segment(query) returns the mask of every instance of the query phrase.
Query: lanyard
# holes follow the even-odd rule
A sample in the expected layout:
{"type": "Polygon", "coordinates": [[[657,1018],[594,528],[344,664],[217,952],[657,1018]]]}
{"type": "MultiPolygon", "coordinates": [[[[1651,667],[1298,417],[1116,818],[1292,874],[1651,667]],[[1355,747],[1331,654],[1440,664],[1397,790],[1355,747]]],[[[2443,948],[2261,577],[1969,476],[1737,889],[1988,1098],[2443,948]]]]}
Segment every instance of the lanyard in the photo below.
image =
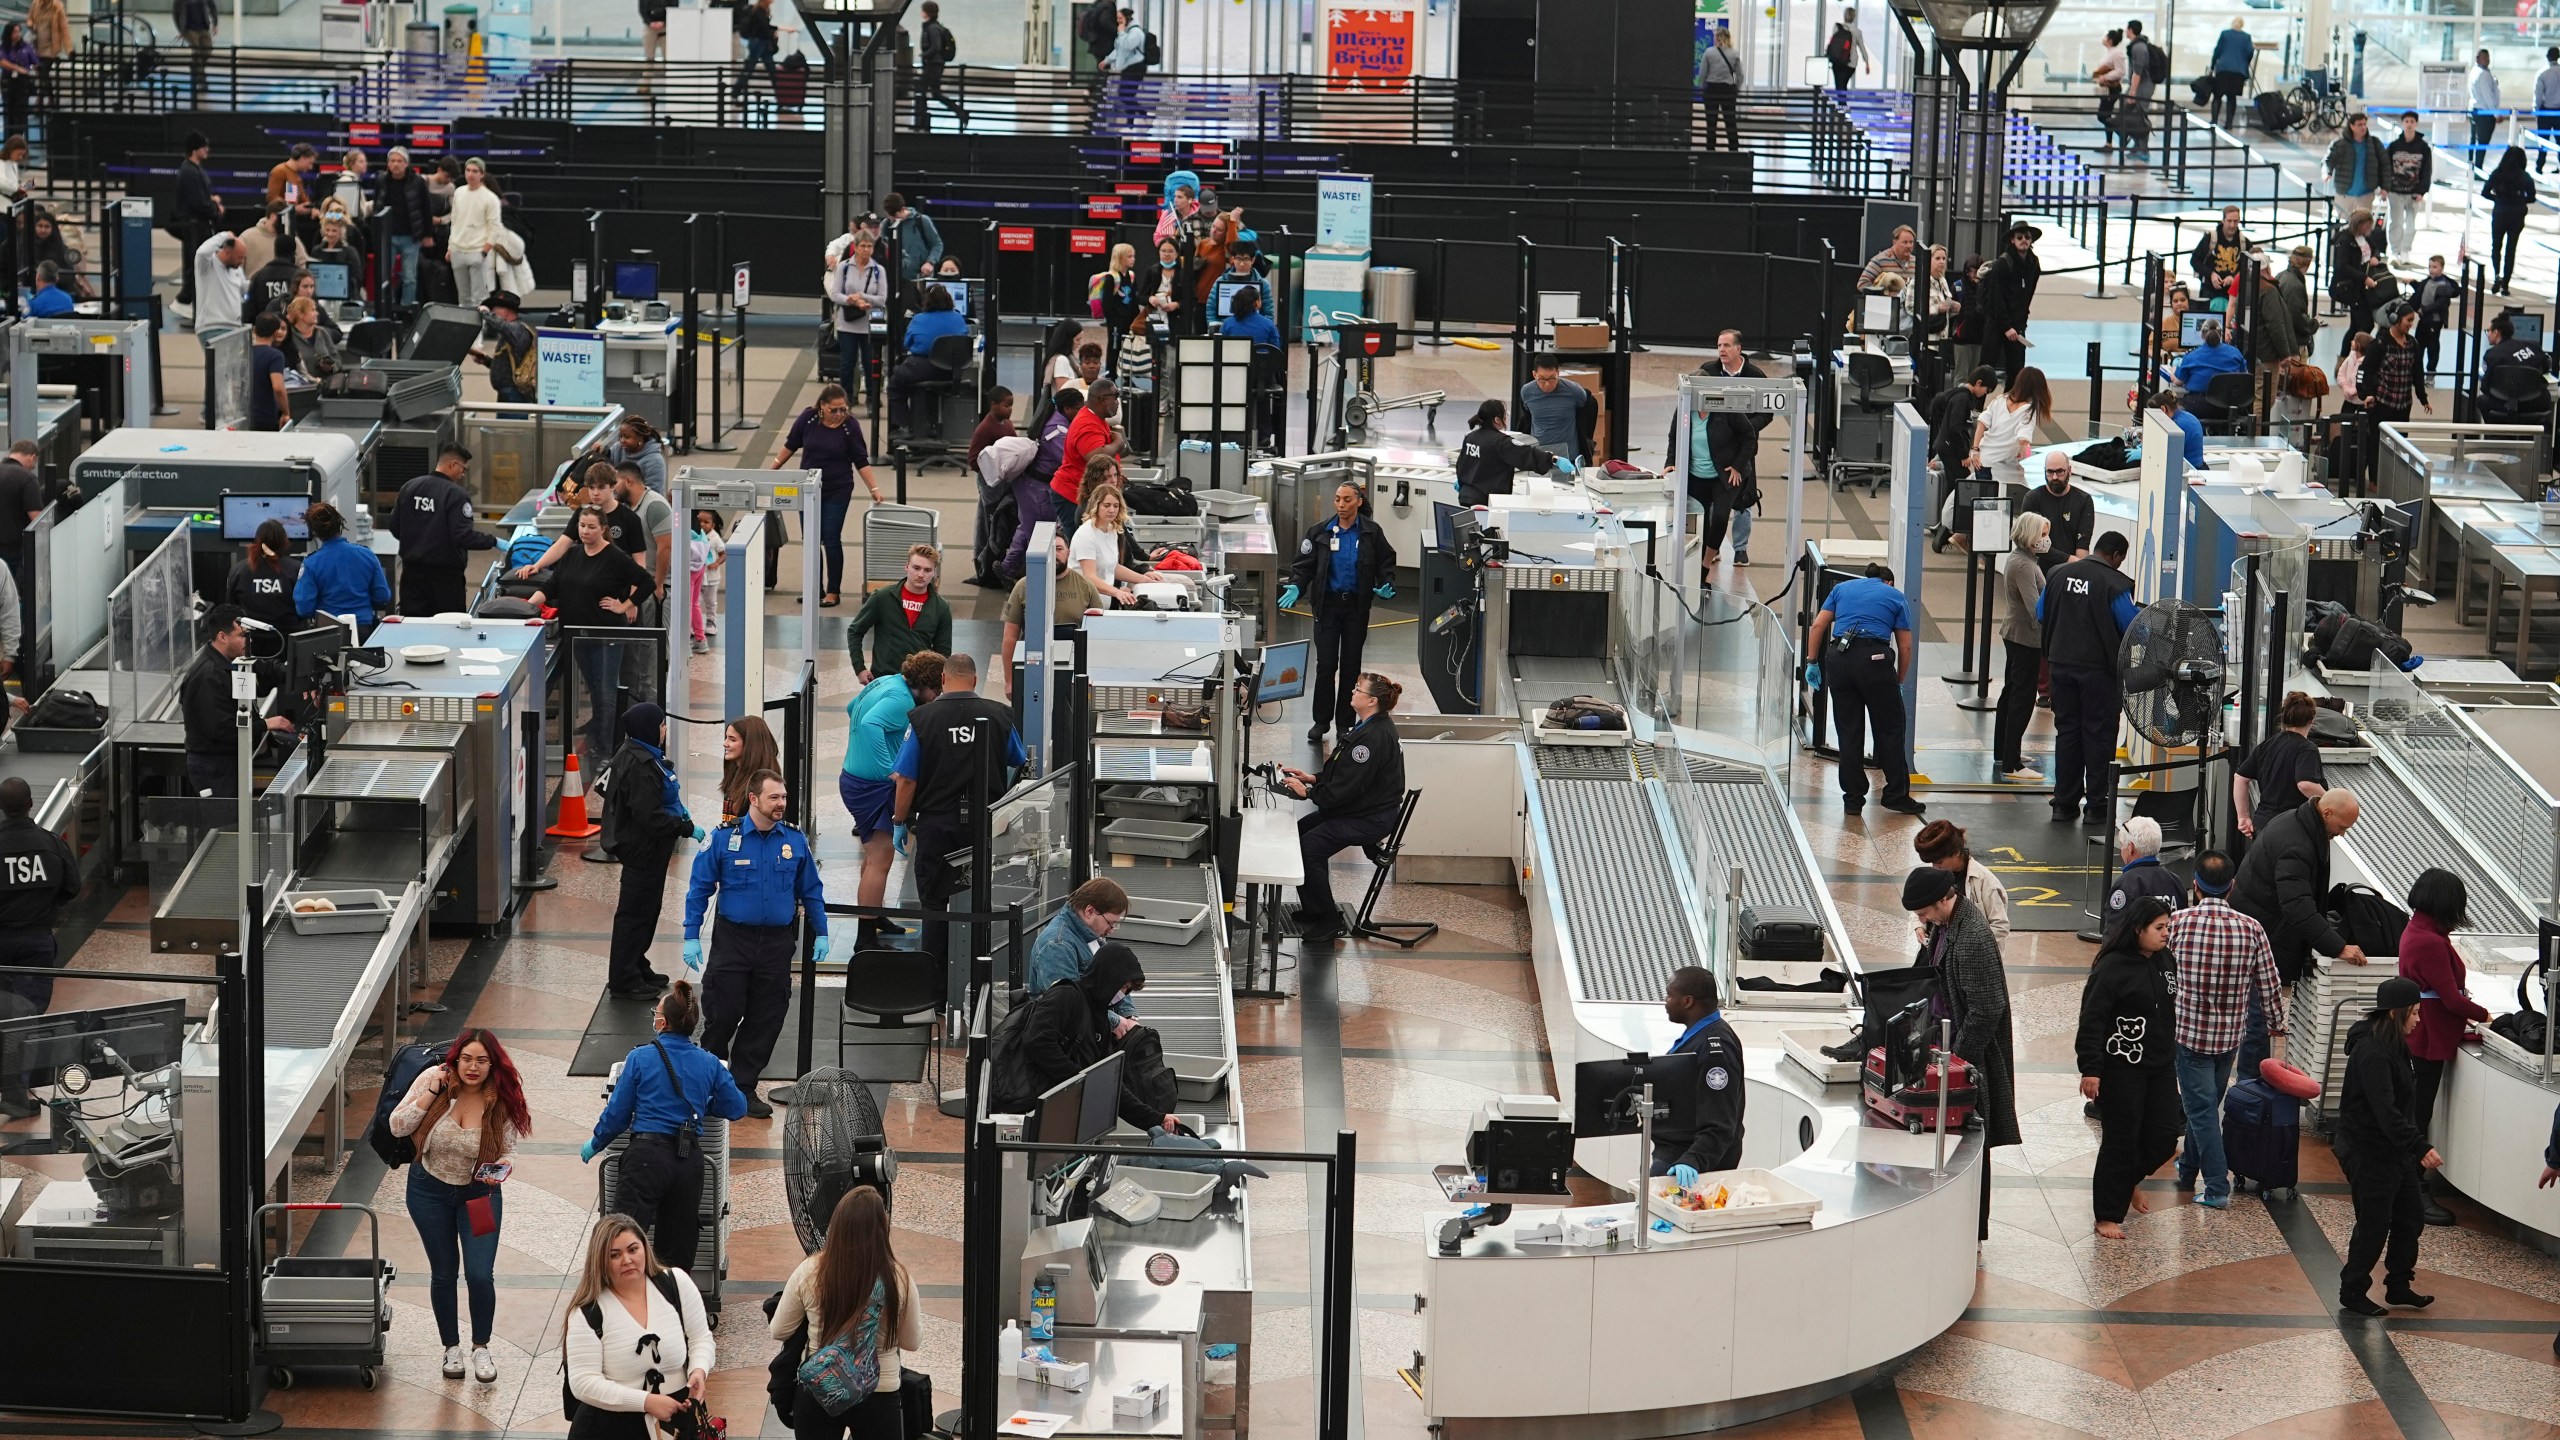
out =
{"type": "Polygon", "coordinates": [[[1710,1013],[1684,1030],[1671,1049],[1675,1054],[1701,1031],[1718,1020],[1721,1012],[1718,1010],[1710,1013]]]}

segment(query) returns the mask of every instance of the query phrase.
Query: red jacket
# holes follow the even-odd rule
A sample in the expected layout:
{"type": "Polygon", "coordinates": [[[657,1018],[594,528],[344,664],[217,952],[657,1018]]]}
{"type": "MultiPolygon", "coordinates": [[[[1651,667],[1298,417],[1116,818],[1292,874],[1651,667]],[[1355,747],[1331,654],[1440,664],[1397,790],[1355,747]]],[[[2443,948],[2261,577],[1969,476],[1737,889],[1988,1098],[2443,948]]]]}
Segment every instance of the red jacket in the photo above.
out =
{"type": "Polygon", "coordinates": [[[2411,1056],[2434,1061],[2449,1061],[2460,1047],[2467,1024],[2488,1022],[2490,1013],[2463,993],[2467,969],[2440,923],[2424,914],[2413,914],[2401,938],[2398,974],[2417,983],[2427,996],[2420,1003],[2418,1025],[2408,1038],[2411,1056]]]}
{"type": "Polygon", "coordinates": [[[1079,412],[1067,431],[1060,463],[1050,482],[1052,490],[1070,504],[1078,503],[1086,464],[1090,456],[1110,443],[1112,433],[1111,424],[1091,408],[1079,412]]]}

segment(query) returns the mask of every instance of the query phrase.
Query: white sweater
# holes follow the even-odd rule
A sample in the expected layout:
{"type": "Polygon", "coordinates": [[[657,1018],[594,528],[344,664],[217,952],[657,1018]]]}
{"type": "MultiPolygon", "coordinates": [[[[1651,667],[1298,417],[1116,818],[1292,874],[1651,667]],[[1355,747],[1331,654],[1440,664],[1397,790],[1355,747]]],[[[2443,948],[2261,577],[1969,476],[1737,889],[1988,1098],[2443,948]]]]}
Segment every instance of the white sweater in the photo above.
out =
{"type": "Polygon", "coordinates": [[[590,1328],[579,1310],[570,1310],[565,1327],[565,1351],[570,1390],[583,1404],[609,1412],[639,1413],[648,1394],[645,1373],[654,1368],[662,1377],[657,1393],[671,1393],[683,1387],[690,1370],[712,1371],[716,1363],[716,1343],[698,1291],[687,1272],[671,1271],[682,1303],[681,1315],[672,1310],[654,1282],[646,1284],[650,1320],[644,1329],[610,1290],[598,1298],[603,1333],[590,1328]],[[659,1336],[655,1360],[636,1348],[643,1334],[659,1336]]]}
{"type": "Polygon", "coordinates": [[[450,238],[453,253],[457,255],[476,255],[483,247],[499,243],[501,227],[501,203],[496,193],[485,185],[476,189],[466,186],[459,187],[452,193],[450,238]]]}

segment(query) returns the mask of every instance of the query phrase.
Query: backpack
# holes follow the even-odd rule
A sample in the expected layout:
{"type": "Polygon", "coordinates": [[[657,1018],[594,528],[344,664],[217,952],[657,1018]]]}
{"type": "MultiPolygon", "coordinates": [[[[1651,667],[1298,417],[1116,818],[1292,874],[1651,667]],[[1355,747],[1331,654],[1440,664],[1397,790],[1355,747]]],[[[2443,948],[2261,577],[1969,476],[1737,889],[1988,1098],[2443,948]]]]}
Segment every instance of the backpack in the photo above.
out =
{"type": "Polygon", "coordinates": [[[1147,31],[1144,37],[1144,63],[1152,68],[1163,64],[1163,55],[1159,38],[1155,32],[1147,31]]]}
{"type": "Polygon", "coordinates": [[[2533,986],[2549,969],[2549,955],[2541,954],[2518,978],[2517,992],[2518,1009],[2495,1017],[2488,1025],[2489,1030],[2525,1050],[2537,1054],[2541,1053],[2548,1042],[2549,1019],[2535,1005],[2531,992],[2533,986]]]}
{"type": "Polygon", "coordinates": [[[535,532],[517,536],[507,544],[505,565],[511,570],[539,562],[549,549],[554,537],[535,532]]]}
{"type": "Polygon", "coordinates": [[[41,729],[91,730],[104,728],[109,712],[95,697],[83,691],[58,687],[46,691],[20,720],[20,725],[41,729]]]}
{"type": "Polygon", "coordinates": [[[538,386],[538,345],[532,343],[528,333],[528,342],[523,350],[511,353],[502,345],[498,354],[506,359],[512,384],[522,394],[530,396],[536,393],[538,386]]]}
{"type": "MultiPolygon", "coordinates": [[[[673,1270],[662,1270],[651,1276],[652,1285],[681,1316],[683,1306],[673,1270]]],[[[562,1384],[562,1412],[564,1419],[574,1423],[583,1411],[583,1404],[571,1391],[566,1369],[565,1343],[561,1362],[562,1384]]],[[[600,1300],[581,1305],[578,1311],[592,1331],[601,1339],[603,1315],[600,1300]]]]}
{"type": "Polygon", "coordinates": [[[880,1372],[877,1340],[885,1296],[884,1282],[877,1280],[859,1323],[806,1358],[797,1369],[798,1384],[831,1416],[840,1416],[867,1400],[877,1388],[880,1372]]]}
{"type": "Polygon", "coordinates": [[[1559,699],[1549,705],[1542,722],[1548,729],[1627,730],[1627,714],[1623,706],[1588,695],[1576,695],[1559,699]]]}
{"type": "Polygon", "coordinates": [[[390,1117],[422,1073],[441,1062],[447,1048],[441,1044],[421,1042],[400,1048],[385,1071],[372,1121],[365,1133],[366,1143],[388,1168],[396,1169],[415,1162],[417,1149],[414,1137],[394,1135],[389,1128],[390,1117]]]}
{"type": "Polygon", "coordinates": [[[955,60],[958,54],[955,36],[948,27],[943,27],[940,41],[937,51],[940,62],[947,64],[955,60]]]}
{"type": "Polygon", "coordinates": [[[1179,487],[1160,481],[1143,481],[1133,480],[1123,486],[1123,497],[1128,510],[1135,515],[1155,517],[1191,517],[1201,514],[1198,499],[1187,487],[1179,487]]]}
{"type": "Polygon", "coordinates": [[[595,838],[596,850],[609,859],[618,859],[619,832],[621,828],[620,808],[611,798],[621,790],[620,777],[624,768],[624,752],[617,752],[614,758],[592,783],[589,800],[591,812],[598,816],[599,831],[595,838]]]}
{"type": "Polygon", "coordinates": [[[2410,913],[2368,885],[2339,882],[2331,887],[2326,906],[2344,940],[2363,949],[2371,957],[2398,955],[2401,937],[2409,922],[2410,913]]]}
{"type": "Polygon", "coordinates": [[[1170,1114],[1178,1101],[1178,1079],[1166,1060],[1160,1035],[1151,1027],[1141,1024],[1132,1027],[1118,1042],[1117,1047],[1124,1057],[1121,1088],[1125,1096],[1161,1114],[1170,1114]]]}
{"type": "Polygon", "coordinates": [[[2164,48],[2146,38],[2142,43],[2145,53],[2142,69],[2147,80],[2156,83],[2166,83],[2171,77],[2171,67],[2164,48]]]}
{"type": "Polygon", "coordinates": [[[1851,63],[1854,55],[1854,40],[1845,28],[1836,27],[1823,50],[1824,59],[1832,65],[1845,65],[1851,63]]]}

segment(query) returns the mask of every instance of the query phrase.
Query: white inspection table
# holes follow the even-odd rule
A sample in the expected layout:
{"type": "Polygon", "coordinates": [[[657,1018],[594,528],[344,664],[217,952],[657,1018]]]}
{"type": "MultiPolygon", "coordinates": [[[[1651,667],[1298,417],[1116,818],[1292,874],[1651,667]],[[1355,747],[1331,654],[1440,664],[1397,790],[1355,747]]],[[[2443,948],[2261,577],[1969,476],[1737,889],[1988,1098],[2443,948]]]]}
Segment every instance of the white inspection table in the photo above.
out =
{"type": "Polygon", "coordinates": [[[1250,994],[1254,952],[1260,951],[1271,977],[1271,990],[1277,991],[1278,948],[1282,933],[1280,888],[1303,884],[1304,872],[1293,806],[1282,797],[1250,786],[1242,812],[1235,881],[1246,892],[1248,948],[1242,974],[1250,994]]]}

